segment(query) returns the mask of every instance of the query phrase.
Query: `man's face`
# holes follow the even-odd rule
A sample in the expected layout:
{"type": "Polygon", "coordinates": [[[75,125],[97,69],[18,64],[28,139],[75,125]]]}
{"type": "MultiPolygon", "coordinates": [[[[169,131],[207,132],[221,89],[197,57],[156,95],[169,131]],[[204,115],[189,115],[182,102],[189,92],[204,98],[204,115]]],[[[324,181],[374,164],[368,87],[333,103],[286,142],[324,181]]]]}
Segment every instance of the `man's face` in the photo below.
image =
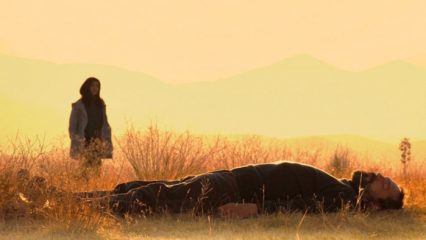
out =
{"type": "Polygon", "coordinates": [[[396,202],[399,198],[401,193],[401,189],[398,186],[391,178],[382,176],[379,172],[374,179],[373,181],[368,184],[367,183],[366,189],[371,197],[375,200],[379,200],[379,199],[383,200],[388,199],[390,198],[395,200],[396,202]]]}

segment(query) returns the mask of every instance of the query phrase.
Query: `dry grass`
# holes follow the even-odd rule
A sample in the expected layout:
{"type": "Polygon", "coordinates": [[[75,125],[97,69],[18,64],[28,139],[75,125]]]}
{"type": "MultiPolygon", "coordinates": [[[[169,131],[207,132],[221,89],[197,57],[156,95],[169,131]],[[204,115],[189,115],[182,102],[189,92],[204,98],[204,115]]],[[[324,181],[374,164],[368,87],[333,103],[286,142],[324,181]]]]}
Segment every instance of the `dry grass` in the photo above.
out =
{"type": "Polygon", "coordinates": [[[278,141],[270,141],[257,136],[250,136],[237,138],[198,136],[188,132],[180,133],[159,130],[154,125],[142,131],[131,128],[122,136],[115,139],[114,160],[105,160],[100,174],[86,181],[80,178],[80,163],[68,157],[68,139],[62,138],[50,144],[41,139],[24,140],[16,138],[0,150],[0,239],[120,239],[197,239],[204,238],[227,239],[231,238],[244,239],[256,239],[260,236],[265,239],[364,239],[368,238],[381,239],[421,238],[426,235],[426,168],[423,162],[411,161],[406,180],[403,175],[400,162],[396,160],[388,161],[373,161],[364,157],[363,153],[357,153],[348,148],[325,150],[321,148],[295,148],[278,141]],[[91,206],[77,204],[69,195],[61,195],[47,205],[39,206],[23,201],[18,195],[20,187],[17,178],[17,172],[23,168],[30,170],[31,174],[45,177],[49,186],[68,192],[103,190],[112,189],[117,183],[137,179],[174,179],[217,169],[225,169],[250,163],[272,162],[281,159],[289,159],[318,166],[340,177],[349,177],[350,172],[356,169],[375,170],[391,176],[408,191],[405,210],[365,214],[344,211],[334,214],[305,216],[301,222],[303,214],[278,214],[243,220],[226,220],[207,217],[194,217],[189,215],[169,216],[159,216],[146,219],[119,219],[94,211],[91,206]]]}

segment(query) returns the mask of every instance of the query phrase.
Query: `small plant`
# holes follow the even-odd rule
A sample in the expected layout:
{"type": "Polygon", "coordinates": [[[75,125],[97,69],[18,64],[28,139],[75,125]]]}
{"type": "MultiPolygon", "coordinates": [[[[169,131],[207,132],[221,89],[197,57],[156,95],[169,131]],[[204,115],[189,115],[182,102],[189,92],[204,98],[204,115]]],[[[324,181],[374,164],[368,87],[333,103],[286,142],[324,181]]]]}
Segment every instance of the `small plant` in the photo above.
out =
{"type": "Polygon", "coordinates": [[[411,160],[411,144],[409,139],[407,138],[403,138],[400,143],[399,148],[399,149],[401,152],[401,158],[400,160],[403,165],[403,172],[404,178],[406,181],[407,177],[407,170],[408,164],[411,160]]]}

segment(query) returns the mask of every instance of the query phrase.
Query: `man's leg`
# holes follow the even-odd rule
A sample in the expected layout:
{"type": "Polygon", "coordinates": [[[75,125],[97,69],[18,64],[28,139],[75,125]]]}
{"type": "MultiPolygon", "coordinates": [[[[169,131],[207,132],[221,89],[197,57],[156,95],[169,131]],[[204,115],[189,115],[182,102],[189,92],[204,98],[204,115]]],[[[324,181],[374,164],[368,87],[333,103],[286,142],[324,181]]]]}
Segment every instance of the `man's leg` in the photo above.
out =
{"type": "Polygon", "coordinates": [[[114,194],[121,194],[126,193],[133,189],[137,188],[151,184],[165,184],[169,185],[176,184],[186,181],[194,177],[195,176],[188,176],[180,180],[173,180],[169,181],[165,180],[145,181],[134,181],[123,183],[117,185],[112,192],[114,194]]]}
{"type": "Polygon", "coordinates": [[[113,194],[111,191],[93,191],[91,192],[77,192],[73,193],[73,196],[76,197],[83,199],[90,198],[95,198],[104,197],[113,194]]]}
{"type": "Polygon", "coordinates": [[[158,212],[169,211],[175,213],[191,210],[196,214],[211,213],[215,213],[217,207],[230,202],[236,202],[240,199],[237,185],[233,176],[229,171],[217,171],[196,176],[172,185],[169,185],[159,181],[133,189],[124,194],[116,194],[111,196],[110,207],[115,213],[122,216],[125,214],[146,214],[151,212],[158,212]]]}

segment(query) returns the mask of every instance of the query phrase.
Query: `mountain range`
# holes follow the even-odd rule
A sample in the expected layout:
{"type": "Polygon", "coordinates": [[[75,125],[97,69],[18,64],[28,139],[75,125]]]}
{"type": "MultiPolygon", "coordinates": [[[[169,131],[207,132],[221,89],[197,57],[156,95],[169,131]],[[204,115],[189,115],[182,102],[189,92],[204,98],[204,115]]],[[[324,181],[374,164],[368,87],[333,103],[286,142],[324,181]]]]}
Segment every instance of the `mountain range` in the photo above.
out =
{"type": "Polygon", "coordinates": [[[279,62],[237,75],[214,81],[179,84],[168,84],[148,74],[130,71],[117,67],[92,64],[57,64],[45,61],[0,55],[0,125],[0,137],[13,134],[18,130],[27,133],[54,135],[66,132],[72,102],[79,98],[78,90],[84,79],[92,75],[100,79],[102,84],[102,95],[106,102],[110,121],[116,133],[126,129],[126,122],[142,127],[152,122],[157,122],[161,127],[210,134],[256,134],[282,138],[292,138],[306,136],[339,135],[358,135],[395,143],[402,137],[410,137],[417,140],[426,139],[426,93],[426,69],[403,61],[395,61],[360,72],[352,72],[339,69],[308,55],[298,55],[279,62]]]}

